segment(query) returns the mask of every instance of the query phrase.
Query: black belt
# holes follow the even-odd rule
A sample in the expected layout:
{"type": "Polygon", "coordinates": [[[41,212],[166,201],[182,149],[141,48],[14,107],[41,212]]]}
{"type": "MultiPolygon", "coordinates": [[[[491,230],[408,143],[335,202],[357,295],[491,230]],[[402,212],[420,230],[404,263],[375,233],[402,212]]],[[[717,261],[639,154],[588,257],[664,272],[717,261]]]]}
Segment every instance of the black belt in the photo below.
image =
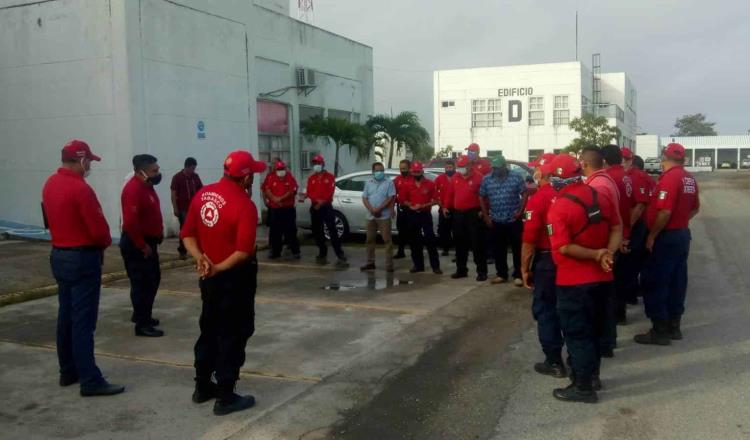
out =
{"type": "Polygon", "coordinates": [[[55,250],[62,251],[102,251],[103,249],[99,247],[94,246],[90,246],[68,247],[63,247],[53,246],[54,251],[55,250]]]}

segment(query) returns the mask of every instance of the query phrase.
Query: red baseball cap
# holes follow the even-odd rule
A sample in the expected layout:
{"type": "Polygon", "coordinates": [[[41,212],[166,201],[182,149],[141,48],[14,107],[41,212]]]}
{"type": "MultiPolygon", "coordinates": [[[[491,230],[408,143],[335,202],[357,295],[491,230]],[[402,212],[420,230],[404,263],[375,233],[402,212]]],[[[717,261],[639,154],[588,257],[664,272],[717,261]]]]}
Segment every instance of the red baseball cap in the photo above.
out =
{"type": "Polygon", "coordinates": [[[264,162],[256,161],[248,151],[240,150],[229,153],[224,162],[224,173],[232,177],[244,177],[252,173],[260,173],[265,171],[267,167],[264,162]]]}
{"type": "Polygon", "coordinates": [[[553,175],[565,179],[577,176],[581,174],[580,162],[568,153],[561,153],[554,158],[550,163],[549,166],[553,175]]]}
{"type": "Polygon", "coordinates": [[[410,171],[413,173],[422,173],[424,168],[423,169],[423,164],[419,161],[413,161],[411,165],[410,171]]]}
{"type": "Polygon", "coordinates": [[[274,169],[277,170],[281,170],[286,169],[286,164],[281,160],[279,160],[275,162],[274,169]]]}
{"type": "Polygon", "coordinates": [[[79,159],[86,158],[95,161],[101,161],[100,157],[93,154],[88,144],[83,141],[74,139],[65,144],[62,150],[62,160],[79,159]]]}
{"type": "Polygon", "coordinates": [[[671,143],[666,146],[664,151],[664,155],[669,158],[674,159],[680,160],[684,159],[686,154],[685,149],[681,144],[677,143],[671,143]]]}
{"type": "Polygon", "coordinates": [[[533,161],[529,162],[529,167],[534,168],[541,167],[546,164],[548,164],[557,156],[553,153],[542,153],[533,161]]]}
{"type": "Polygon", "coordinates": [[[472,152],[476,152],[478,153],[480,151],[480,147],[477,143],[473,143],[469,145],[465,150],[472,152]]]}
{"type": "Polygon", "coordinates": [[[325,162],[325,161],[322,155],[317,155],[313,157],[311,161],[313,163],[317,163],[324,164],[325,162]]]}
{"type": "Polygon", "coordinates": [[[459,167],[465,167],[469,165],[469,160],[468,156],[464,155],[461,155],[458,159],[456,163],[456,166],[459,167]]]}
{"type": "Polygon", "coordinates": [[[628,160],[633,159],[634,155],[631,149],[630,149],[626,147],[622,147],[621,150],[621,152],[623,159],[627,159],[628,160]]]}

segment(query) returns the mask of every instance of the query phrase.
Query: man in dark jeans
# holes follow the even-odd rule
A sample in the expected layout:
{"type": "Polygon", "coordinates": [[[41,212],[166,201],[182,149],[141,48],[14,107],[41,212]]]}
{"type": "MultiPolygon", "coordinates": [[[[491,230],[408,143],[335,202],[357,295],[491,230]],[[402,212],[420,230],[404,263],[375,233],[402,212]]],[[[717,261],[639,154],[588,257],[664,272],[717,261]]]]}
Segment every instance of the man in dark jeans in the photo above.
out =
{"type": "Polygon", "coordinates": [[[158,247],[163,238],[163,225],[159,199],[153,187],[161,182],[161,175],[156,157],[146,154],[134,157],[134,175],[124,188],[121,197],[123,220],[120,248],[126,270],[131,283],[131,300],[133,307],[133,314],[131,319],[135,324],[135,336],[154,337],[164,336],[164,332],[157,328],[159,320],[152,318],[152,309],[161,278],[159,262],[158,247]]]}
{"type": "Polygon", "coordinates": [[[94,335],[97,319],[100,294],[103,251],[111,244],[110,230],[93,189],[84,180],[90,169],[91,161],[100,161],[99,157],[92,154],[88,144],[74,139],[62,149],[62,166],[45,183],[42,196],[42,206],[51,235],[53,248],[50,258],[51,269],[58,285],[59,309],[57,327],[57,351],[60,368],[59,384],[64,387],[80,382],[80,395],[85,396],[112,395],[125,391],[123,386],[108,383],[97,366],[94,355],[94,335]]]}
{"type": "MultiPolygon", "coordinates": [[[[203,185],[199,176],[195,171],[197,164],[196,158],[188,157],[184,163],[184,168],[173,176],[170,187],[171,191],[171,198],[173,210],[173,214],[178,218],[181,230],[184,224],[186,214],[193,196],[201,189],[203,185]]],[[[180,238],[178,250],[181,259],[186,259],[187,252],[181,239],[180,238]]]]}
{"type": "Polygon", "coordinates": [[[520,174],[509,172],[504,156],[495,156],[492,161],[492,172],[483,178],[479,193],[482,206],[483,217],[489,231],[490,245],[493,251],[496,270],[496,276],[491,282],[497,284],[505,282],[508,278],[507,248],[510,244],[514,265],[512,274],[515,285],[519,287],[523,285],[521,278],[521,236],[523,227],[521,218],[527,197],[525,180],[520,174]]]}

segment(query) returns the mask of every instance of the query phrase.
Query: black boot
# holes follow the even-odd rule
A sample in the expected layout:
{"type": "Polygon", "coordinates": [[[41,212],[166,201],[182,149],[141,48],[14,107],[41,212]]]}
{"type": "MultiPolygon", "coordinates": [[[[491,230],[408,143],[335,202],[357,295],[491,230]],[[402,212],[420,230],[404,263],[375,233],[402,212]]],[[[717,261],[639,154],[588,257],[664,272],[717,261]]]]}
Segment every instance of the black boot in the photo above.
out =
{"type": "Polygon", "coordinates": [[[567,372],[565,367],[561,361],[547,359],[543,362],[537,363],[534,366],[534,370],[538,373],[544,375],[548,375],[557,378],[563,378],[567,377],[567,372]]]}
{"type": "Polygon", "coordinates": [[[195,403],[200,404],[212,399],[216,397],[218,393],[218,389],[216,384],[210,380],[195,378],[195,390],[192,396],[192,401],[195,403]]]}
{"type": "Polygon", "coordinates": [[[600,391],[602,388],[602,383],[598,374],[597,374],[593,376],[592,375],[591,386],[594,391],[600,391]]]}
{"type": "Polygon", "coordinates": [[[659,345],[663,346],[670,345],[671,343],[669,322],[663,321],[652,321],[653,325],[651,330],[646,333],[633,336],[636,343],[648,345],[659,345]]]}
{"type": "Polygon", "coordinates": [[[683,338],[680,327],[681,323],[681,318],[677,318],[669,321],[670,336],[672,340],[682,340],[683,338]]]}
{"type": "Polygon", "coordinates": [[[248,409],[255,405],[255,399],[253,395],[241,396],[235,393],[234,392],[234,383],[229,384],[219,384],[218,387],[219,394],[213,408],[214,415],[221,416],[248,409]]]}
{"type": "Polygon", "coordinates": [[[597,393],[591,387],[591,383],[590,381],[586,384],[581,384],[574,382],[565,388],[558,388],[553,391],[553,395],[556,399],[567,402],[596,403],[598,399],[597,393]]]}

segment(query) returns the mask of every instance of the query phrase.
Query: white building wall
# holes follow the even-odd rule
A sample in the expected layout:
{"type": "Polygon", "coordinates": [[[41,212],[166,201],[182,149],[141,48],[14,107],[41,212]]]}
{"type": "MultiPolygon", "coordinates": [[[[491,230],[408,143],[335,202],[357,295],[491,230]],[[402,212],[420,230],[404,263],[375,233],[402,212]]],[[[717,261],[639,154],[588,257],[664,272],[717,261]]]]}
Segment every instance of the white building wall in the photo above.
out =
{"type": "MultiPolygon", "coordinates": [[[[166,179],[157,187],[168,229],[174,232],[177,224],[170,211],[169,181],[188,155],[196,157],[203,182],[214,182],[221,174],[222,160],[230,150],[245,148],[258,155],[256,102],[259,92],[274,84],[294,85],[294,69],[298,64],[320,70],[318,89],[305,98],[290,90],[281,100],[292,105],[291,136],[299,149],[297,104],[307,104],[359,113],[362,121],[373,111],[372,48],[293,20],[277,7],[283,1],[266,1],[260,7],[247,0],[54,0],[35,4],[14,0],[0,0],[0,147],[4,153],[0,162],[0,184],[6,189],[0,196],[0,218],[40,226],[39,194],[44,181],[59,165],[59,152],[64,142],[72,138],[85,139],[104,162],[95,165],[90,181],[97,192],[114,235],[119,235],[120,210],[119,201],[123,178],[131,169],[132,154],[149,153],[157,156],[166,179]],[[205,139],[198,139],[197,121],[205,123],[205,139]],[[257,60],[265,59],[277,67],[270,68],[257,60]]],[[[342,150],[344,169],[353,169],[360,165],[342,150]]],[[[256,183],[255,201],[260,205],[256,183]]],[[[322,149],[328,159],[333,153],[322,149]]]]}
{"type": "MultiPolygon", "coordinates": [[[[590,70],[580,62],[542,64],[436,71],[434,77],[435,148],[440,149],[452,144],[455,150],[461,150],[471,142],[478,142],[485,152],[501,150],[508,159],[529,160],[529,150],[549,150],[565,148],[578,135],[565,125],[554,125],[554,96],[568,96],[569,120],[582,116],[583,97],[592,102],[592,75],[590,70]],[[533,97],[544,97],[544,125],[529,125],[529,96],[502,97],[502,127],[480,128],[472,126],[472,100],[498,98],[499,90],[508,88],[533,88],[533,97]],[[520,121],[510,122],[508,100],[521,100],[522,109],[520,121]],[[443,100],[456,103],[449,107],[442,107],[443,100]]],[[[607,102],[607,98],[616,99],[622,109],[625,105],[624,93],[632,87],[624,74],[609,74],[602,82],[602,99],[607,102]]],[[[635,115],[634,111],[629,119],[618,121],[613,115],[609,124],[618,126],[634,140],[635,115]]]]}
{"type": "Polygon", "coordinates": [[[658,157],[663,146],[658,135],[637,135],[637,145],[635,150],[635,153],[644,159],[658,157]]]}
{"type": "Polygon", "coordinates": [[[623,111],[623,119],[617,119],[616,112],[611,106],[607,111],[612,113],[614,117],[608,118],[611,125],[616,126],[621,130],[622,136],[620,140],[620,145],[632,148],[635,146],[637,131],[637,98],[635,89],[631,82],[625,73],[621,72],[617,73],[605,73],[601,74],[602,95],[602,102],[610,104],[614,104],[623,111]]]}

